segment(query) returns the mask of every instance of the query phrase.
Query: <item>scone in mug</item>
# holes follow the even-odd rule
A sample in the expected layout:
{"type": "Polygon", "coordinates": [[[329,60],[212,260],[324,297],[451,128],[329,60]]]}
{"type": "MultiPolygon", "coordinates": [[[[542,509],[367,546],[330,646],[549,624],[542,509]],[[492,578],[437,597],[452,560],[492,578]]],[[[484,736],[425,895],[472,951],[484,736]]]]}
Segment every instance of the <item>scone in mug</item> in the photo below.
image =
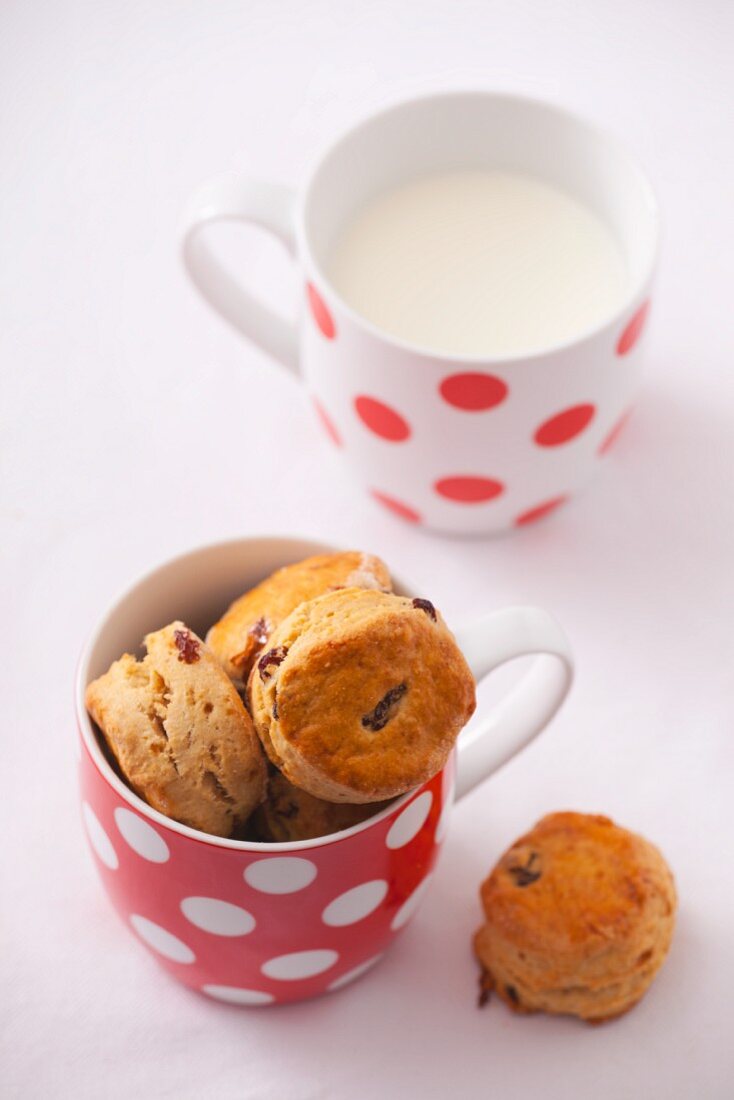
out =
{"type": "MultiPolygon", "coordinates": [[[[380,959],[417,910],[427,890],[446,831],[453,799],[464,795],[529,742],[549,722],[567,694],[572,676],[572,660],[564,632],[546,612],[535,608],[512,608],[482,616],[455,634],[477,681],[504,662],[526,655],[538,655],[524,677],[497,708],[472,720],[444,769],[423,786],[398,799],[371,818],[344,831],[311,840],[272,844],[220,838],[200,832],[167,818],[147,805],[120,780],[102,749],[84,704],[85,687],[125,651],[136,653],[146,632],[179,617],[201,635],[234,598],[281,566],[337,548],[296,539],[264,538],[239,540],[198,549],[162,565],[132,586],[102,619],[81,658],[76,688],[76,710],[81,741],[80,780],[83,822],[104,887],[123,922],[176,980],[215,999],[239,1005],[264,1005],[295,1001],[346,986],[380,959]]],[[[395,577],[395,592],[409,596],[422,595],[395,577]]]]}
{"type": "Polygon", "coordinates": [[[613,138],[565,110],[526,98],[475,91],[429,95],[381,111],[350,130],[322,154],[300,191],[247,178],[220,178],[203,185],[190,199],[184,218],[183,259],[193,281],[212,306],[248,338],[302,378],[324,430],[371,498],[407,521],[441,531],[464,533],[498,532],[524,526],[548,514],[589,482],[624,425],[640,382],[643,344],[658,237],[658,213],[653,191],[638,164],[613,138]],[[627,292],[620,307],[600,323],[569,340],[534,353],[488,358],[436,355],[388,335],[357,314],[342,299],[323,272],[330,247],[361,206],[380,193],[430,173],[466,169],[499,169],[539,178],[578,199],[610,227],[620,246],[628,269],[627,292]],[[294,321],[276,315],[224,270],[206,243],[206,226],[221,220],[259,225],[277,238],[294,257],[302,285],[302,311],[294,321]]]}

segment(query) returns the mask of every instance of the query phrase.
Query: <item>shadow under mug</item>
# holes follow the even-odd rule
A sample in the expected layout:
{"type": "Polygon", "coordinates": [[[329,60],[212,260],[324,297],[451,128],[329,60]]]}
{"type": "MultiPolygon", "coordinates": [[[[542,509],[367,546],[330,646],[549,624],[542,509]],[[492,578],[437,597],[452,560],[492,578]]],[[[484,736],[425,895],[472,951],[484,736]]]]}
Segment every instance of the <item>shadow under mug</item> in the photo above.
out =
{"type": "Polygon", "coordinates": [[[591,480],[623,425],[640,383],[642,346],[658,239],[658,211],[652,188],[638,164],[617,140],[571,113],[546,103],[515,96],[475,91],[439,93],[397,104],[356,125],[322,153],[300,191],[248,178],[228,177],[208,181],[193,194],[184,215],[182,243],[184,264],[204,298],[243,334],[303,379],[323,428],[360,483],[374,499],[405,520],[441,531],[460,533],[499,532],[528,524],[548,514],[591,480]],[[578,199],[613,230],[628,269],[628,287],[622,303],[601,321],[571,339],[533,353],[486,357],[435,354],[384,333],[348,306],[324,274],[330,249],[359,209],[374,196],[421,175],[464,169],[500,169],[537,177],[578,199]],[[303,286],[303,313],[291,321],[277,315],[226,271],[206,243],[206,226],[217,221],[244,222],[264,228],[292,254],[303,286]]]}
{"type": "MultiPolygon", "coordinates": [[[[549,722],[569,690],[573,664],[564,632],[546,612],[533,608],[513,608],[481,616],[456,635],[477,681],[504,662],[529,654],[538,655],[517,685],[497,707],[473,722],[441,773],[369,819],[342,832],[307,841],[269,844],[218,838],[177,823],[151,808],[122,782],[106,758],[84,704],[85,686],[124,652],[136,652],[145,633],[179,617],[202,635],[232,599],[279,567],[336,548],[307,540],[274,537],[237,540],[196,549],[156,568],[132,586],[101,619],[81,658],[76,685],[76,712],[81,742],[80,785],[84,825],[105,889],[122,920],[177,980],[214,998],[233,1004],[261,1005],[299,1000],[344,986],[379,959],[414,914],[425,894],[445,833],[454,793],[459,798],[512,756],[549,722]]],[[[408,584],[395,580],[397,593],[416,595],[408,584]]]]}

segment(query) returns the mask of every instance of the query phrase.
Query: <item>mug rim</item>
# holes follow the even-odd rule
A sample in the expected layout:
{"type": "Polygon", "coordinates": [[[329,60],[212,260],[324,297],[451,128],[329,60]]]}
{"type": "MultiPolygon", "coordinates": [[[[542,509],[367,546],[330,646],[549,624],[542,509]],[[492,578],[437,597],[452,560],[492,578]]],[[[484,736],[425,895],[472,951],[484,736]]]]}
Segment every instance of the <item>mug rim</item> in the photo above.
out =
{"type": "MultiPolygon", "coordinates": [[[[103,752],[85,703],[85,693],[89,678],[89,663],[101,633],[123,603],[135,590],[163,570],[188,558],[194,558],[210,551],[247,544],[270,542],[309,544],[315,552],[340,552],[346,548],[305,537],[275,534],[235,537],[211,543],[202,543],[165,559],[139,574],[119,591],[87,635],[78,660],[75,678],[75,708],[78,732],[96,770],[112,789],[129,804],[131,808],[156,824],[203,844],[245,852],[271,853],[306,851],[349,839],[353,836],[381,823],[410,801],[426,784],[421,784],[393,800],[378,813],[344,830],[307,840],[274,842],[238,840],[207,833],[183,824],[155,809],[134,792],[115,772],[103,752]]],[[[408,594],[412,594],[412,587],[391,571],[391,575],[408,594]]],[[[435,775],[425,782],[434,780],[435,775]]]]}
{"type": "Polygon", "coordinates": [[[340,309],[350,321],[374,339],[392,346],[395,350],[440,363],[455,363],[471,366],[505,366],[545,359],[578,347],[621,323],[635,304],[642,305],[653,276],[659,253],[661,225],[660,207],[651,180],[637,157],[615,133],[571,109],[546,99],[509,92],[474,87],[425,92],[399,99],[377,108],[355,122],[324,143],[312,160],[304,183],[298,192],[295,231],[299,252],[307,262],[307,278],[338,303],[340,309]],[[464,353],[440,353],[384,331],[349,305],[327,277],[310,246],[307,224],[307,211],[318,174],[326,159],[344,142],[369,126],[403,109],[438,100],[458,99],[470,97],[524,105],[545,111],[583,130],[615,150],[638,178],[641,193],[646,197],[652,229],[652,235],[648,258],[639,277],[632,283],[621,304],[605,318],[572,337],[551,344],[539,350],[501,355],[479,355],[464,353]]]}

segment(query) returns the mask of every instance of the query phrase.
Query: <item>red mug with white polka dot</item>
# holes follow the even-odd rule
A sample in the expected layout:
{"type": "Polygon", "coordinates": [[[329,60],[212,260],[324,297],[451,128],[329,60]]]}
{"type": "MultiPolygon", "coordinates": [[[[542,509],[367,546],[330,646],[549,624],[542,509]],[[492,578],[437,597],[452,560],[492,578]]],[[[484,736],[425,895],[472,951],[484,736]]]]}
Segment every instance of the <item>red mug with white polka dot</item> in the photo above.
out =
{"type": "Polygon", "coordinates": [[[371,497],[403,520],[441,531],[464,533],[497,532],[525,525],[547,515],[589,481],[617,437],[632,404],[640,379],[642,338],[657,247],[658,215],[652,188],[634,159],[612,138],[563,109],[525,98],[475,91],[428,95],[381,111],[350,130],[323,153],[298,194],[283,186],[238,178],[211,180],[193,195],[184,219],[183,257],[193,281],[211,305],[246,336],[303,379],[322,427],[371,497]],[[366,203],[411,179],[465,168],[515,172],[548,183],[589,210],[615,238],[626,277],[615,306],[565,340],[536,348],[533,352],[490,357],[436,354],[387,334],[347,305],[325,273],[326,257],[343,228],[366,203]],[[303,286],[301,317],[293,321],[281,318],[236,283],[210,251],[204,238],[207,224],[222,220],[252,223],[273,233],[296,259],[303,286]]]}
{"type": "MultiPolygon", "coordinates": [[[[121,781],[101,747],[84,704],[85,687],[124,652],[136,652],[145,633],[179,617],[202,635],[232,599],[280,566],[335,548],[297,539],[263,538],[234,541],[198,549],[162,565],[134,584],[102,619],[81,657],[75,700],[80,737],[80,783],[84,826],[105,889],[122,920],[172,976],[193,989],[230,1004],[259,1005],[289,1002],[340,988],[369,969],[386,952],[423,900],[445,835],[454,794],[460,797],[511,757],[547,724],[565,697],[571,683],[572,661],[564,632],[548,614],[536,608],[513,608],[481,617],[456,634],[477,680],[508,660],[532,654],[536,659],[506,700],[488,714],[476,715],[461,737],[458,750],[438,775],[364,822],[342,832],[307,841],[269,844],[226,839],[203,833],[169,819],[147,805],[121,781]]],[[[396,580],[396,591],[413,596],[411,588],[396,580]]]]}

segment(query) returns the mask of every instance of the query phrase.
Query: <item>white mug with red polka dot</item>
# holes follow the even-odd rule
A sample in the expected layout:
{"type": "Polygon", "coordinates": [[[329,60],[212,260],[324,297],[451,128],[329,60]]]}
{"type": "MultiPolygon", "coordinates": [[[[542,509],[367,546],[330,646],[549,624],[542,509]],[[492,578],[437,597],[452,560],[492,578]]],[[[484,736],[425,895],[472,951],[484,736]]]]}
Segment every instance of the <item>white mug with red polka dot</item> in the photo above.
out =
{"type": "Polygon", "coordinates": [[[641,344],[657,247],[658,213],[651,187],[638,165],[615,140],[566,111],[529,99],[475,91],[427,96],[382,111],[349,131],[321,156],[299,195],[282,186],[242,179],[211,180],[192,197],[185,219],[183,255],[190,276],[208,301],[241,332],[303,378],[323,428],[370,496],[405,520],[437,530],[462,533],[500,532],[546,516],[590,480],[624,424],[641,379],[641,344]],[[534,354],[488,359],[434,355],[386,335],[349,308],[324,276],[325,257],[343,225],[372,196],[422,174],[467,167],[504,169],[533,175],[574,195],[612,228],[624,254],[629,276],[627,297],[614,314],[574,339],[534,354]],[[204,239],[207,224],[220,220],[248,222],[269,230],[295,256],[304,286],[302,316],[295,322],[279,317],[236,283],[213,256],[204,239]]]}
{"type": "MultiPolygon", "coordinates": [[[[456,634],[477,680],[516,656],[537,655],[523,678],[498,707],[475,718],[461,737],[459,750],[439,774],[368,820],[343,832],[303,842],[266,844],[219,838],[181,825],[148,806],[121,781],[100,744],[84,704],[85,686],[124,652],[136,652],[145,633],[179,617],[202,634],[233,598],[280,566],[335,548],[293,538],[243,539],[198,549],[164,564],[133,585],[104,617],[87,645],[78,669],[76,705],[80,739],[80,778],[83,821],[103,884],[121,919],[175,978],[195,990],[232,1004],[262,1005],[297,1000],[345,986],[380,958],[419,907],[441,847],[455,790],[459,797],[509,759],[549,722],[571,686],[572,662],[565,634],[550,616],[536,608],[513,608],[481,617],[456,634]]],[[[412,596],[408,586],[396,580],[396,591],[412,596]]]]}
{"type": "Polygon", "coordinates": [[[564,110],[524,98],[479,92],[425,96],[384,110],[346,133],[322,155],[298,196],[282,186],[240,179],[211,180],[192,197],[185,219],[183,254],[190,276],[208,301],[235,327],[293,371],[301,374],[324,429],[369,495],[403,519],[441,531],[465,533],[496,532],[524,525],[549,513],[589,481],[618,434],[635,396],[641,372],[641,335],[645,326],[658,236],[658,214],[651,187],[638,165],[615,140],[564,110]],[[574,339],[534,354],[489,359],[431,354],[384,334],[348,307],[324,276],[325,257],[343,225],[372,196],[420,175],[466,167],[497,168],[534,175],[579,199],[611,228],[624,254],[629,276],[627,298],[611,317],[574,339]],[[277,316],[235,282],[212,255],[203,237],[206,224],[223,219],[257,224],[273,233],[295,257],[303,279],[305,308],[297,323],[277,316]]]}

